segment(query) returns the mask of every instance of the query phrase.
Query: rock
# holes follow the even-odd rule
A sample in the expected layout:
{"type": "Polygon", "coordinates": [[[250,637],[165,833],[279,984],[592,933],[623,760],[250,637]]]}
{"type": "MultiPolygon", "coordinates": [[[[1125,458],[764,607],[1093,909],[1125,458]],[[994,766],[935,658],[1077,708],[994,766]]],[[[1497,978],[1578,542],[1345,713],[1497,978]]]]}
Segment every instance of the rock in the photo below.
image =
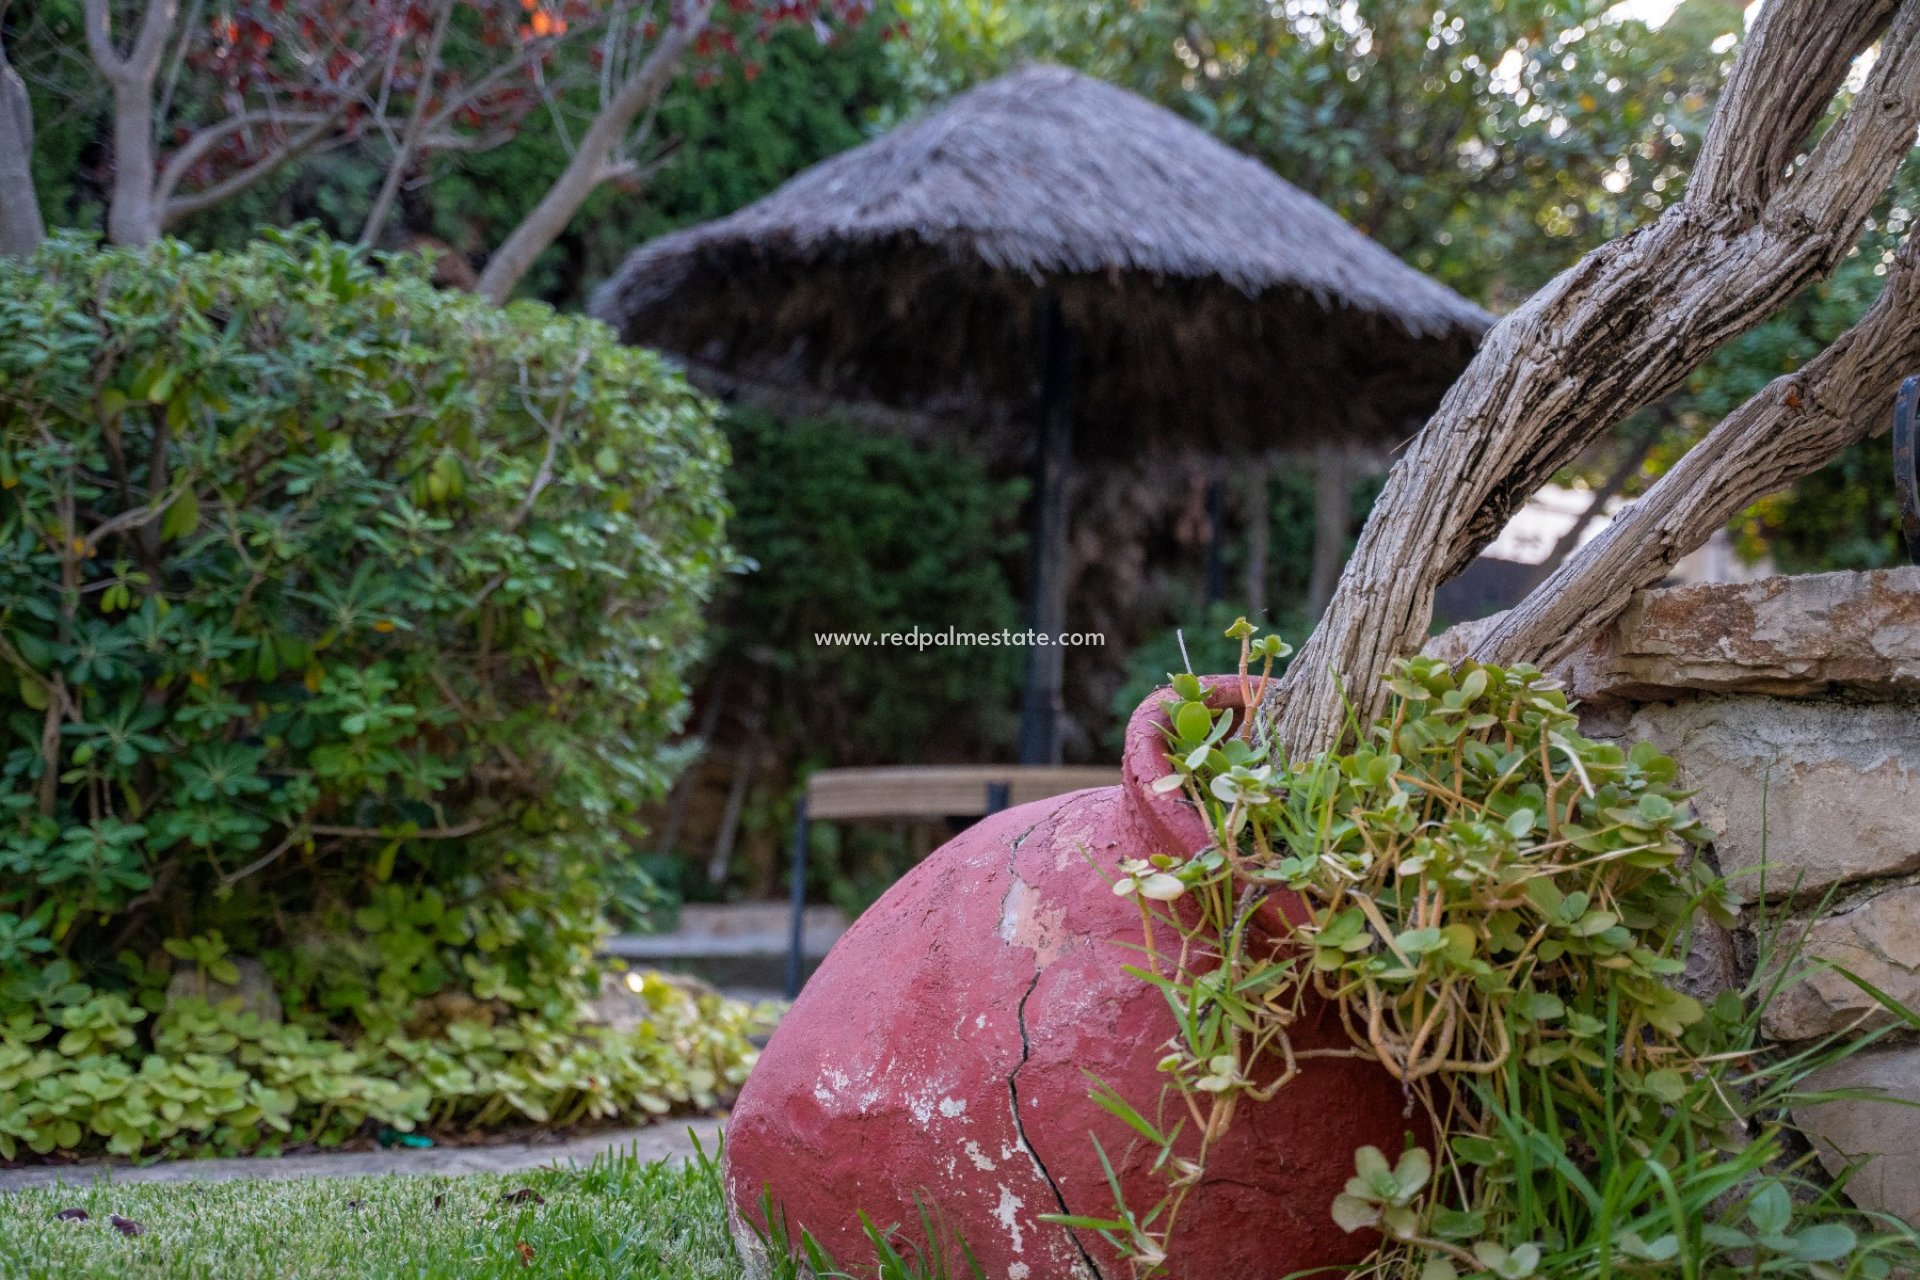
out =
{"type": "Polygon", "coordinates": [[[215,1005],[238,998],[243,1012],[255,1014],[262,1022],[277,1023],[283,1021],[283,1009],[274,983],[259,960],[246,957],[229,957],[238,971],[238,982],[230,984],[213,979],[191,963],[183,962],[177,964],[166,989],[165,997],[168,1003],[190,998],[202,998],[215,1005]]]}
{"type": "MultiPolygon", "coordinates": [[[[1797,937],[1802,926],[1806,929],[1802,960],[1827,960],[1844,967],[1909,1007],[1920,1008],[1920,884],[1887,889],[1806,926],[1788,925],[1786,937],[1797,937]]],[[[1775,1040],[1794,1041],[1828,1035],[1860,1022],[1863,1029],[1884,1025],[1892,1019],[1873,998],[1845,976],[1830,969],[1813,968],[1806,978],[1782,989],[1765,1013],[1763,1027],[1775,1040]]]]}
{"type": "Polygon", "coordinates": [[[1920,1045],[1870,1049],[1816,1072],[1805,1081],[1800,1092],[1811,1093],[1844,1089],[1884,1090],[1889,1100],[1852,1099],[1795,1107],[1794,1122],[1807,1133],[1825,1167],[1836,1176],[1857,1159],[1867,1162],[1847,1185],[1851,1198],[1864,1208],[1886,1211],[1920,1227],[1920,1105],[1920,1062],[1920,1045]]]}
{"type": "Polygon", "coordinates": [[[601,975],[598,993],[588,1006],[583,1019],[588,1024],[606,1027],[618,1034],[629,1033],[652,1017],[652,1008],[642,994],[628,986],[626,974],[606,972],[601,975]]]}
{"type": "Polygon", "coordinates": [[[1642,591],[1610,633],[1570,663],[1566,672],[1571,692],[1583,699],[1619,698],[1646,701],[1692,692],[1746,692],[1791,695],[1843,691],[1883,694],[1920,692],[1920,566],[1870,572],[1777,576],[1740,584],[1707,584],[1642,591]]]}
{"type": "Polygon", "coordinates": [[[1763,861],[1767,893],[1816,892],[1832,885],[1920,870],[1920,704],[1908,702],[1856,703],[1743,696],[1706,698],[1640,708],[1627,724],[1627,738],[1651,740],[1677,759],[1683,784],[1702,793],[1693,802],[1715,833],[1721,866],[1746,896],[1758,895],[1763,861]]]}
{"type": "MultiPolygon", "coordinates": [[[[1885,570],[1771,577],[1748,583],[1716,583],[1640,591],[1618,622],[1562,666],[1557,673],[1580,701],[1664,701],[1694,693],[1761,693],[1793,696],[1841,692],[1907,695],[1920,694],[1920,566],[1885,570]]],[[[1457,625],[1427,641],[1424,652],[1453,663],[1464,659],[1499,620],[1499,615],[1457,625]]]]}
{"type": "MultiPolygon", "coordinates": [[[[725,1153],[726,1188],[743,1253],[756,1253],[762,1191],[769,1193],[793,1236],[807,1229],[844,1265],[871,1258],[856,1215],[917,1228],[920,1198],[995,1280],[1124,1280],[1133,1272],[1097,1234],[1040,1221],[1056,1212],[1109,1218],[1115,1209],[1094,1137],[1112,1160],[1130,1206],[1144,1214],[1166,1190],[1149,1166],[1157,1152],[1089,1099],[1090,1077],[1107,1082],[1146,1116],[1159,1115],[1163,1082],[1155,1064],[1176,1029],[1162,993],[1122,969],[1142,962],[1139,911],[1108,888],[1119,859],[1153,850],[1190,851],[1207,843],[1197,815],[1147,785],[1166,770],[1154,699],[1133,719],[1124,784],[1014,808],[981,822],[938,851],[884,896],[838,943],[778,1029],[734,1108],[725,1153]]],[[[1244,1102],[1179,1216],[1169,1280],[1273,1275],[1356,1262],[1376,1243],[1369,1233],[1344,1234],[1329,1215],[1361,1144],[1396,1152],[1419,1122],[1407,1119],[1404,1093],[1377,1064],[1326,1058],[1302,1062],[1302,1073],[1265,1103],[1244,1102]]],[[[1292,1030],[1295,1047],[1346,1047],[1350,1042],[1329,1009],[1314,1005],[1292,1030]]]]}

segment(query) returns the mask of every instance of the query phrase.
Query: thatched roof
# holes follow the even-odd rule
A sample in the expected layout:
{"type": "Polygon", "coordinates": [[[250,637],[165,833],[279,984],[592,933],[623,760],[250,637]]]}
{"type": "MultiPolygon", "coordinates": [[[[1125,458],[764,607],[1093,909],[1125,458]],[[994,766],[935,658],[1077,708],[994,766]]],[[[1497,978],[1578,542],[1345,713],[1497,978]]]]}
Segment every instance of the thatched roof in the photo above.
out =
{"type": "Polygon", "coordinates": [[[969,91],[931,115],[814,167],[739,213],[641,246],[596,296],[593,310],[633,342],[670,350],[721,389],[880,407],[925,419],[1025,423],[1035,394],[1036,297],[1050,294],[1078,336],[1081,436],[1095,443],[1150,436],[1196,438],[1223,445],[1303,443],[1332,430],[1379,439],[1408,434],[1464,365],[1492,317],[1367,239],[1316,200],[1169,111],[1119,89],[1057,67],[1033,67],[969,91]]]}

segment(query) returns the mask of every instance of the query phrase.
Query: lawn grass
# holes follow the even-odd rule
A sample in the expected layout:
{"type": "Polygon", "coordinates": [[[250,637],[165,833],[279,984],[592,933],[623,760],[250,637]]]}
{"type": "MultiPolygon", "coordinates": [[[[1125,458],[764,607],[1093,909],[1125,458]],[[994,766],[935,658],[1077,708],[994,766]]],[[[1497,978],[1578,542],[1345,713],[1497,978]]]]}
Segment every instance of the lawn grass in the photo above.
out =
{"type": "Polygon", "coordinates": [[[82,1187],[35,1188],[0,1198],[0,1277],[39,1280],[284,1280],[350,1276],[360,1280],[488,1277],[650,1280],[741,1280],[744,1271],[728,1234],[717,1167],[709,1156],[677,1164],[610,1155],[585,1168],[496,1175],[390,1175],[319,1179],[123,1184],[101,1181],[82,1187]],[[113,1226],[109,1214],[140,1224],[140,1234],[130,1236],[113,1226]],[[86,1221],[61,1221],[56,1215],[69,1207],[87,1210],[86,1221]]]}

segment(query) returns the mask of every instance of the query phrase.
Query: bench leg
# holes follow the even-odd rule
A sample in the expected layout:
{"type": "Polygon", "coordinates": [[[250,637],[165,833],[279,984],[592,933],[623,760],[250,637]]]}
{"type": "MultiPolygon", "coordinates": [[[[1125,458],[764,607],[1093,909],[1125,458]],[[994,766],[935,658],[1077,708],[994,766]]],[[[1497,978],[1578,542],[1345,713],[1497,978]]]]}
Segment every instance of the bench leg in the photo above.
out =
{"type": "Polygon", "coordinates": [[[790,1000],[796,998],[801,988],[804,969],[804,938],[808,845],[808,815],[806,798],[803,793],[796,805],[790,862],[791,912],[785,995],[790,1000]]]}

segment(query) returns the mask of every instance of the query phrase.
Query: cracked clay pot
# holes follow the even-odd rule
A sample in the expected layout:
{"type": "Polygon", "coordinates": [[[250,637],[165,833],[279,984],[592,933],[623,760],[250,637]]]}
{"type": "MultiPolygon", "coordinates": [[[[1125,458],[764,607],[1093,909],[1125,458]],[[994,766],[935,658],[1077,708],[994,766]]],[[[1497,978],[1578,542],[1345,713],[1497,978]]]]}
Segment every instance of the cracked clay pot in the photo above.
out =
{"type": "MultiPolygon", "coordinates": [[[[1208,843],[1202,819],[1175,797],[1153,795],[1150,783],[1166,772],[1160,692],[1137,710],[1128,726],[1122,784],[1025,805],[985,819],[941,848],[890,890],[838,942],[780,1025],[743,1090],[727,1129],[723,1173],[737,1240],[763,1272],[761,1198],[769,1193],[793,1240],[805,1229],[854,1274],[874,1255],[859,1226],[861,1210],[883,1229],[899,1223],[901,1246],[922,1244],[916,1198],[972,1250],[988,1280],[1128,1280],[1132,1270],[1097,1233],[1042,1222],[1045,1213],[1116,1217],[1093,1136],[1112,1159],[1131,1207],[1144,1214],[1166,1187],[1149,1169],[1154,1152],[1088,1098],[1091,1079],[1104,1080],[1149,1118],[1158,1111],[1164,1078],[1155,1067],[1176,1027],[1163,994],[1122,969],[1141,960],[1142,928],[1135,903],[1110,892],[1121,858],[1196,851],[1208,843]]],[[[1276,1280],[1300,1269],[1357,1262],[1376,1241],[1371,1232],[1342,1233],[1329,1214],[1362,1144],[1396,1152],[1412,1128],[1402,1090],[1378,1065],[1344,1057],[1302,1062],[1300,1075],[1264,1104],[1244,1100],[1180,1214],[1167,1273],[1174,1280],[1276,1280]]],[[[1291,1034],[1296,1049],[1348,1046],[1333,1010],[1312,1003],[1291,1034]]],[[[1215,706],[1239,705],[1238,681],[1209,681],[1215,706]]]]}

